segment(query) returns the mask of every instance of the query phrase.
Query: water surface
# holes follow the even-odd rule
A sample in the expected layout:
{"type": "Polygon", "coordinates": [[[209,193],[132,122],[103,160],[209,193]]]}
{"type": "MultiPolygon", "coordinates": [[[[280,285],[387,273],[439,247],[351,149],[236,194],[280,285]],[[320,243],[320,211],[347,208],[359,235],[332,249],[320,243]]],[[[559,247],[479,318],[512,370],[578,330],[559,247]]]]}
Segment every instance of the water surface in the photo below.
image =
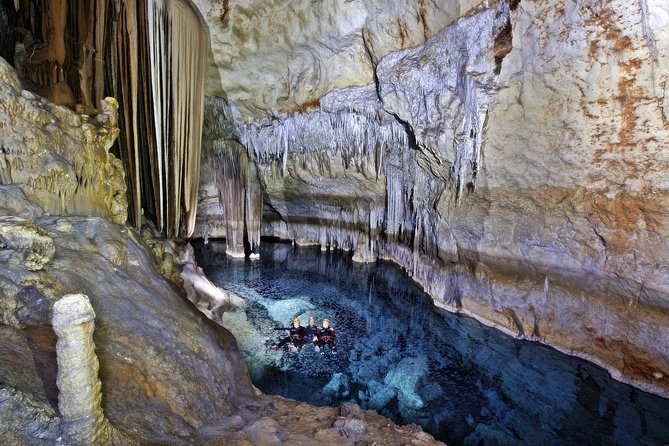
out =
{"type": "Polygon", "coordinates": [[[299,315],[305,325],[309,315],[331,318],[338,335],[338,353],[320,355],[309,345],[297,354],[260,349],[247,358],[254,382],[261,390],[318,405],[336,405],[349,400],[375,410],[401,424],[417,423],[434,436],[450,445],[669,445],[669,401],[613,380],[605,370],[586,361],[566,355],[538,343],[515,339],[465,316],[449,313],[434,306],[430,298],[397,266],[384,262],[368,265],[354,264],[346,253],[321,253],[317,248],[294,248],[290,245],[263,243],[260,261],[229,260],[220,244],[196,245],[198,261],[212,281],[246,298],[252,303],[247,310],[249,320],[264,332],[279,338],[281,332],[272,332],[270,326],[287,325],[294,314],[299,315]],[[279,361],[266,361],[264,355],[279,355],[279,361]]]}

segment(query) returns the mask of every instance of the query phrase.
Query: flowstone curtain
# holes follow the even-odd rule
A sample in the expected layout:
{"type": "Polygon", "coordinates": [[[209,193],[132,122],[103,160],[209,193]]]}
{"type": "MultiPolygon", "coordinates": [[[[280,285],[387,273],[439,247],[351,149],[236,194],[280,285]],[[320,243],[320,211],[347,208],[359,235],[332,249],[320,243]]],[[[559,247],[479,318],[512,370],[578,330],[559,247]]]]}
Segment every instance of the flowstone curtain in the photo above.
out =
{"type": "Polygon", "coordinates": [[[140,227],[142,213],[151,214],[160,231],[165,231],[168,236],[190,236],[194,229],[199,179],[201,138],[207,53],[206,35],[197,14],[186,0],[114,0],[114,24],[116,28],[116,66],[112,68],[113,89],[122,100],[123,127],[120,148],[128,172],[133,223],[140,227]]]}

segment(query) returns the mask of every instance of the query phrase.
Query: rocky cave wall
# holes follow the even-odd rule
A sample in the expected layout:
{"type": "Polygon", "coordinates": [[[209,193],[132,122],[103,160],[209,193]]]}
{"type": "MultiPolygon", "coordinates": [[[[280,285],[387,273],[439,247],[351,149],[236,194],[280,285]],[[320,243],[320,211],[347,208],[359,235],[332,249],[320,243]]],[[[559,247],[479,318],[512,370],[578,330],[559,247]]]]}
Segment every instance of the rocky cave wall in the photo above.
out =
{"type": "MultiPolygon", "coordinates": [[[[204,140],[205,157],[196,234],[224,236],[226,211],[213,178],[223,141],[236,141],[246,147],[264,194],[262,233],[333,248],[353,249],[357,260],[391,259],[406,268],[440,306],[470,314],[514,334],[537,339],[607,366],[614,376],[663,395],[669,395],[669,270],[665,258],[669,251],[668,132],[669,7],[657,0],[622,1],[521,0],[482,3],[451,24],[449,20],[405,50],[401,40],[385,44],[383,56],[365,58],[373,77],[355,76],[355,81],[334,74],[341,61],[312,54],[324,75],[322,84],[306,76],[290,84],[291,97],[319,97],[313,107],[285,109],[282,97],[265,94],[263,104],[252,98],[268,84],[258,81],[226,84],[228,71],[218,70],[227,99],[208,98],[204,140]],[[342,83],[327,84],[334,77],[342,83]]],[[[223,52],[243,51],[230,43],[247,37],[243,31],[211,22],[217,1],[200,7],[209,21],[214,63],[223,52]]],[[[295,23],[287,21],[274,32],[283,39],[262,40],[262,33],[254,34],[254,57],[276,44],[292,55],[287,39],[306,39],[295,23]]],[[[267,58],[258,76],[282,71],[267,58]]],[[[278,17],[291,11],[276,3],[264,15],[278,17]]],[[[383,15],[376,23],[388,36],[394,35],[383,15]]],[[[228,11],[242,11],[241,3],[223,2],[228,11]]],[[[367,40],[364,26],[355,31],[361,46],[367,40]]],[[[315,28],[340,23],[327,15],[315,28]]],[[[234,69],[241,71],[249,60],[242,57],[234,69]]],[[[258,221],[257,210],[243,217],[258,221]]],[[[244,215],[242,199],[230,205],[241,208],[244,215]]]]}
{"type": "MultiPolygon", "coordinates": [[[[182,296],[178,288],[159,273],[154,255],[135,231],[116,223],[125,223],[127,206],[121,162],[107,152],[118,134],[116,110],[108,98],[106,111],[91,119],[25,91],[15,71],[0,58],[0,89],[2,160],[0,195],[0,436],[5,444],[71,444],[59,412],[66,403],[56,387],[56,341],[51,321],[54,303],[67,293],[84,293],[90,296],[99,323],[95,333],[105,414],[115,426],[137,441],[181,443],[203,425],[230,415],[236,396],[253,399],[257,396],[246,376],[246,369],[237,355],[233,337],[205,320],[182,296]],[[178,359],[172,354],[177,350],[185,354],[178,359]]],[[[65,377],[69,386],[76,382],[76,376],[65,377]]]]}
{"type": "Polygon", "coordinates": [[[0,18],[10,29],[2,32],[8,40],[2,43],[12,49],[12,57],[26,88],[56,103],[92,116],[99,112],[106,96],[114,97],[119,105],[118,127],[120,132],[112,150],[123,162],[129,206],[128,219],[139,228],[145,215],[155,222],[159,229],[170,236],[189,235],[193,229],[199,180],[200,144],[208,43],[201,17],[188,0],[159,1],[155,0],[126,1],[122,0],[17,0],[0,4],[0,18]]]}
{"type": "Polygon", "coordinates": [[[3,143],[0,164],[0,440],[6,445],[151,444],[309,445],[322,443],[345,446],[356,440],[364,443],[442,445],[415,426],[400,427],[375,413],[350,404],[341,408],[318,408],[282,398],[262,395],[252,384],[233,335],[201,314],[212,310],[214,296],[230,297],[204,279],[185,244],[168,240],[148,226],[142,232],[123,225],[127,210],[121,162],[107,152],[118,132],[114,101],[108,98],[95,119],[85,116],[24,91],[16,72],[0,58],[0,139],[3,143]],[[178,274],[183,267],[185,287],[198,298],[197,307],[188,302],[178,274]]]}
{"type": "MultiPolygon", "coordinates": [[[[4,59],[0,59],[0,173],[0,185],[14,184],[34,203],[50,214],[72,214],[100,216],[122,224],[127,220],[127,202],[123,168],[120,161],[109,152],[118,134],[117,102],[112,98],[102,101],[99,114],[94,118],[76,113],[62,106],[57,105],[23,89],[21,81],[4,59]]],[[[11,206],[12,197],[7,196],[0,209],[11,206]]]]}
{"type": "Polygon", "coordinates": [[[274,0],[193,0],[206,22],[211,41],[207,95],[225,98],[236,104],[235,117],[244,120],[263,117],[269,112],[317,110],[319,98],[336,88],[367,85],[373,82],[376,62],[389,52],[418,45],[479,4],[481,0],[411,0],[400,2],[380,0],[337,0],[325,2],[274,0]]]}

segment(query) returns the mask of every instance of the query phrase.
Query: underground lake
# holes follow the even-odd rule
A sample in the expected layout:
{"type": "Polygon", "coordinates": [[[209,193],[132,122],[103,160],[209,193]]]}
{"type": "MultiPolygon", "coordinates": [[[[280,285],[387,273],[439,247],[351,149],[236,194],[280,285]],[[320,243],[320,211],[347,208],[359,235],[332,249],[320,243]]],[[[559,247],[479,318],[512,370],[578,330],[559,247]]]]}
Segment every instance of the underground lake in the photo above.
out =
{"type": "Polygon", "coordinates": [[[371,264],[353,263],[349,253],[322,251],[317,247],[298,247],[281,243],[263,243],[258,261],[227,258],[224,242],[195,243],[196,258],[212,282],[244,299],[244,304],[227,308],[216,316],[219,323],[234,333],[255,384],[261,391],[315,404],[335,406],[348,401],[376,411],[401,424],[415,423],[449,445],[669,445],[669,401],[612,379],[606,370],[589,362],[565,354],[537,342],[514,338],[464,315],[450,313],[434,306],[431,299],[397,265],[381,261],[371,264]],[[312,315],[320,326],[323,317],[330,318],[337,334],[337,351],[318,352],[309,344],[297,353],[269,348],[287,333],[274,328],[286,327],[296,315],[304,326],[312,315]]]}

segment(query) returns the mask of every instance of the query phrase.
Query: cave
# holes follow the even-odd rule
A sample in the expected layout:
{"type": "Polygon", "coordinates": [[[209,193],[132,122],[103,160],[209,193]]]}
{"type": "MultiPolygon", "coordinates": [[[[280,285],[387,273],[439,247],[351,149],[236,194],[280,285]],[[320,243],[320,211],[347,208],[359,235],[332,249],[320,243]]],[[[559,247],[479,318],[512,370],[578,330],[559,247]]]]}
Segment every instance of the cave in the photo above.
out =
{"type": "Polygon", "coordinates": [[[405,0],[0,0],[0,443],[11,445],[201,444],[214,445],[376,445],[669,444],[669,16],[664,0],[405,0]],[[312,315],[318,328],[305,327],[312,315]]]}

